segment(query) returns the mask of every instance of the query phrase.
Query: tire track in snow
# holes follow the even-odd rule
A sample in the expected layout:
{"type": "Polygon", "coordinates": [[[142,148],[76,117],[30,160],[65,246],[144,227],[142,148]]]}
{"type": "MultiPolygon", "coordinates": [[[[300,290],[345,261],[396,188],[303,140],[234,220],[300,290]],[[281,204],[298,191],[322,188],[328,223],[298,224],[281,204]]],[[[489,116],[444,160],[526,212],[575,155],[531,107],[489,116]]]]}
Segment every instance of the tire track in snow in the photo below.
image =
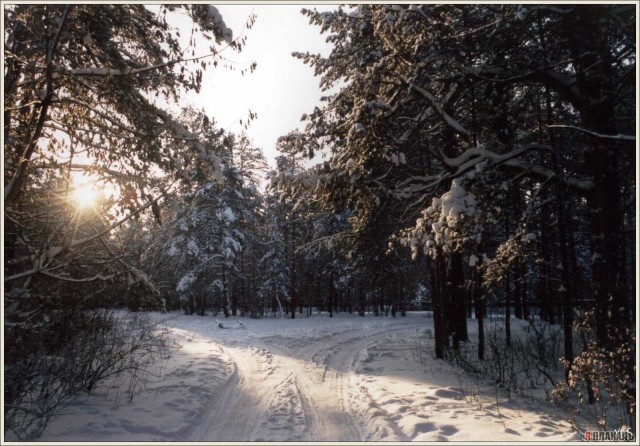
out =
{"type": "Polygon", "coordinates": [[[258,385],[262,381],[266,380],[273,371],[272,358],[266,350],[243,348],[232,348],[228,347],[223,350],[234,360],[234,372],[213,402],[208,412],[203,418],[192,425],[191,430],[184,437],[186,441],[249,441],[253,440],[252,436],[262,418],[265,411],[266,402],[271,396],[273,389],[268,386],[258,385]],[[256,387],[268,391],[255,393],[256,387]]]}
{"type": "MultiPolygon", "coordinates": [[[[355,371],[360,352],[377,339],[392,332],[412,330],[424,322],[418,322],[400,327],[379,326],[357,327],[337,333],[330,333],[326,338],[310,340],[299,339],[292,343],[291,339],[278,336],[240,341],[241,347],[226,347],[225,351],[235,362],[235,372],[224,386],[205,417],[183,437],[188,441],[360,441],[373,439],[370,432],[371,414],[356,410],[365,398],[365,407],[376,406],[372,399],[358,391],[358,382],[355,371]]],[[[374,435],[375,439],[407,441],[401,430],[390,418],[391,414],[381,415],[378,407],[375,422],[377,429],[391,435],[374,435]]]]}
{"type": "Polygon", "coordinates": [[[219,396],[216,399],[215,403],[207,414],[205,414],[199,422],[191,427],[191,432],[186,432],[184,435],[186,441],[193,441],[201,439],[209,432],[212,425],[216,424],[218,420],[224,417],[224,413],[239,382],[239,376],[237,364],[234,361],[234,371],[225,384],[221,387],[219,396]]]}
{"type": "MultiPolygon", "coordinates": [[[[409,331],[424,323],[419,322],[398,327],[368,327],[363,334],[363,329],[357,328],[337,334],[317,345],[310,344],[298,349],[297,353],[300,359],[291,358],[292,352],[282,345],[274,344],[273,340],[283,340],[277,337],[264,340],[272,350],[282,355],[284,365],[296,375],[309,425],[305,431],[310,436],[304,440],[317,441],[361,441],[369,439],[370,435],[362,435],[368,426],[368,418],[366,413],[357,413],[354,408],[362,405],[356,400],[363,399],[363,394],[351,392],[357,382],[354,376],[357,358],[361,350],[380,337],[396,331],[409,331]]],[[[394,421],[386,417],[376,420],[376,424],[385,424],[380,428],[394,434],[385,440],[408,440],[394,421]]]]}

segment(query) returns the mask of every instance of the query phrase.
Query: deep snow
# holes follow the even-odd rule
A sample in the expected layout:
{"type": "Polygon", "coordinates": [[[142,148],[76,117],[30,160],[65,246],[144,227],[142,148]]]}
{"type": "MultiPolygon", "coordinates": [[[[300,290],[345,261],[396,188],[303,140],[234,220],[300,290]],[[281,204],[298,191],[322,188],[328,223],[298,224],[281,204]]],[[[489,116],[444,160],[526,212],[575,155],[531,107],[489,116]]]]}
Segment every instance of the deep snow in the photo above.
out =
{"type": "Polygon", "coordinates": [[[405,318],[380,317],[339,314],[332,319],[325,315],[294,319],[241,319],[241,326],[233,319],[224,320],[225,329],[218,328],[213,317],[186,316],[175,312],[170,315],[152,314],[153,318],[164,318],[175,347],[168,358],[158,362],[142,391],[130,403],[125,383],[117,388],[104,385],[93,395],[81,398],[50,424],[39,441],[77,441],[81,442],[106,441],[427,441],[576,441],[576,433],[566,414],[542,401],[496,392],[494,386],[480,384],[447,363],[433,358],[432,321],[426,313],[411,313],[405,318]]]}

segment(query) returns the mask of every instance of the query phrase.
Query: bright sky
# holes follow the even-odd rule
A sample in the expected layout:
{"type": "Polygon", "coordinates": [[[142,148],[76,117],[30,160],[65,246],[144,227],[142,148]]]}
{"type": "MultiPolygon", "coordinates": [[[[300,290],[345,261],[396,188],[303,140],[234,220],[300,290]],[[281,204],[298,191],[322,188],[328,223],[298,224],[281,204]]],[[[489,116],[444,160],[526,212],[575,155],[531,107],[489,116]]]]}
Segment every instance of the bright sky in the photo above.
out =
{"type": "Polygon", "coordinates": [[[203,78],[203,86],[199,95],[189,95],[189,102],[198,107],[204,107],[223,129],[238,133],[242,130],[240,119],[246,122],[250,110],[258,114],[258,119],[253,121],[246,132],[258,148],[262,148],[270,164],[274,166],[274,159],[277,154],[275,146],[278,137],[303,126],[300,120],[301,114],[311,112],[322,94],[319,88],[319,78],[314,77],[312,68],[291,56],[294,51],[329,54],[331,46],[325,42],[327,35],[319,33],[319,27],[310,25],[307,17],[299,13],[302,7],[324,11],[334,9],[334,5],[216,5],[227,26],[233,30],[234,38],[241,33],[250,14],[254,12],[258,18],[251,30],[244,30],[247,36],[246,44],[240,53],[225,51],[222,55],[237,63],[235,72],[221,67],[208,69],[203,78]],[[240,75],[240,70],[248,67],[252,61],[257,61],[257,69],[251,74],[240,75]]]}

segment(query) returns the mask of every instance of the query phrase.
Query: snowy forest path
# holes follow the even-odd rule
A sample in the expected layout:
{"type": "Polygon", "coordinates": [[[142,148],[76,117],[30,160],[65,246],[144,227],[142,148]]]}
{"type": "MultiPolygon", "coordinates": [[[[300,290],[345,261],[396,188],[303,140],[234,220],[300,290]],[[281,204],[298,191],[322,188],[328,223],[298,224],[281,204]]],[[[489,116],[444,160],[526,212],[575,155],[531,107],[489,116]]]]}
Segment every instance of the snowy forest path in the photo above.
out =
{"type": "MultiPolygon", "coordinates": [[[[352,328],[326,336],[296,338],[278,335],[237,341],[223,349],[235,362],[234,373],[217,395],[204,418],[194,423],[185,440],[217,441],[362,441],[367,439],[363,431],[365,420],[352,408],[360,406],[354,401],[367,397],[358,389],[358,378],[355,374],[355,366],[360,354],[369,344],[391,332],[414,329],[423,323],[415,323],[396,328],[375,326],[352,328]]],[[[388,431],[394,433],[387,440],[407,440],[389,419],[388,431]]]]}
{"type": "Polygon", "coordinates": [[[247,441],[252,430],[249,420],[254,420],[261,412],[261,406],[252,400],[252,395],[242,390],[248,387],[247,379],[257,367],[250,361],[245,358],[251,355],[251,352],[243,352],[242,349],[224,348],[224,352],[234,360],[234,372],[219,392],[210,409],[203,418],[194,422],[191,429],[185,437],[184,441],[201,441],[205,440],[220,441],[247,441]]]}

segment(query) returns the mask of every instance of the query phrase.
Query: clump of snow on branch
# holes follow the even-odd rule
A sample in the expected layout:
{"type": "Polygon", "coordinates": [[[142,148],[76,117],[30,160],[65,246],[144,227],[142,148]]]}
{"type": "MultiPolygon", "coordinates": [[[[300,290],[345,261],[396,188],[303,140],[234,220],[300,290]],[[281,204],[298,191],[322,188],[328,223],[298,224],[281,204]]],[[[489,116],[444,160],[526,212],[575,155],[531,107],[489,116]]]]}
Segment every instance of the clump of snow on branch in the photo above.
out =
{"type": "MultiPolygon", "coordinates": [[[[438,197],[434,197],[430,206],[422,211],[422,217],[417,219],[416,226],[408,231],[402,242],[411,248],[413,258],[416,258],[421,247],[427,255],[434,257],[440,252],[450,253],[461,252],[472,243],[480,243],[482,239],[482,232],[484,228],[482,223],[483,213],[478,208],[478,204],[475,194],[466,192],[464,185],[467,177],[453,179],[450,190],[438,197]]],[[[477,262],[475,255],[473,262],[477,262]]]]}
{"type": "Polygon", "coordinates": [[[182,293],[188,291],[193,283],[194,283],[196,278],[192,271],[190,271],[187,273],[181,278],[176,287],[176,291],[182,293]]]}
{"type": "Polygon", "coordinates": [[[536,234],[528,232],[524,226],[518,227],[515,233],[497,248],[494,260],[490,258],[487,252],[482,252],[482,244],[485,231],[492,225],[498,223],[501,210],[499,204],[503,202],[509,189],[509,183],[498,178],[493,170],[487,168],[488,162],[485,160],[477,164],[465,174],[452,180],[449,190],[439,196],[432,198],[431,205],[421,211],[421,217],[417,219],[415,226],[401,233],[399,240],[401,244],[410,248],[412,253],[412,258],[416,258],[421,250],[431,258],[454,253],[463,253],[469,266],[475,268],[492,269],[488,272],[497,278],[501,277],[500,273],[516,259],[525,255],[527,246],[536,240],[536,234]],[[482,201],[472,190],[482,194],[482,201]]]}
{"type": "Polygon", "coordinates": [[[235,222],[236,218],[235,214],[231,208],[227,206],[220,214],[219,217],[229,223],[231,223],[235,222]]]}
{"type": "Polygon", "coordinates": [[[414,260],[421,250],[431,258],[454,253],[467,254],[466,261],[471,268],[484,268],[486,280],[497,282],[501,281],[506,270],[518,260],[527,257],[531,251],[528,247],[537,240],[536,234],[528,231],[524,225],[518,226],[515,232],[499,245],[492,260],[486,252],[481,252],[483,236],[489,225],[498,223],[498,216],[501,211],[499,205],[504,199],[509,187],[508,181],[495,181],[495,177],[487,181],[492,172],[486,169],[487,163],[483,162],[476,165],[474,169],[459,177],[452,180],[450,189],[439,197],[433,197],[430,206],[423,210],[414,227],[402,233],[400,240],[401,244],[410,247],[414,260]],[[470,191],[477,187],[483,191],[483,201],[470,191]]]}
{"type": "Polygon", "coordinates": [[[207,10],[209,17],[212,21],[214,26],[219,30],[222,37],[227,44],[231,43],[233,39],[233,33],[231,29],[227,27],[221,15],[216,7],[209,5],[207,10]]]}

